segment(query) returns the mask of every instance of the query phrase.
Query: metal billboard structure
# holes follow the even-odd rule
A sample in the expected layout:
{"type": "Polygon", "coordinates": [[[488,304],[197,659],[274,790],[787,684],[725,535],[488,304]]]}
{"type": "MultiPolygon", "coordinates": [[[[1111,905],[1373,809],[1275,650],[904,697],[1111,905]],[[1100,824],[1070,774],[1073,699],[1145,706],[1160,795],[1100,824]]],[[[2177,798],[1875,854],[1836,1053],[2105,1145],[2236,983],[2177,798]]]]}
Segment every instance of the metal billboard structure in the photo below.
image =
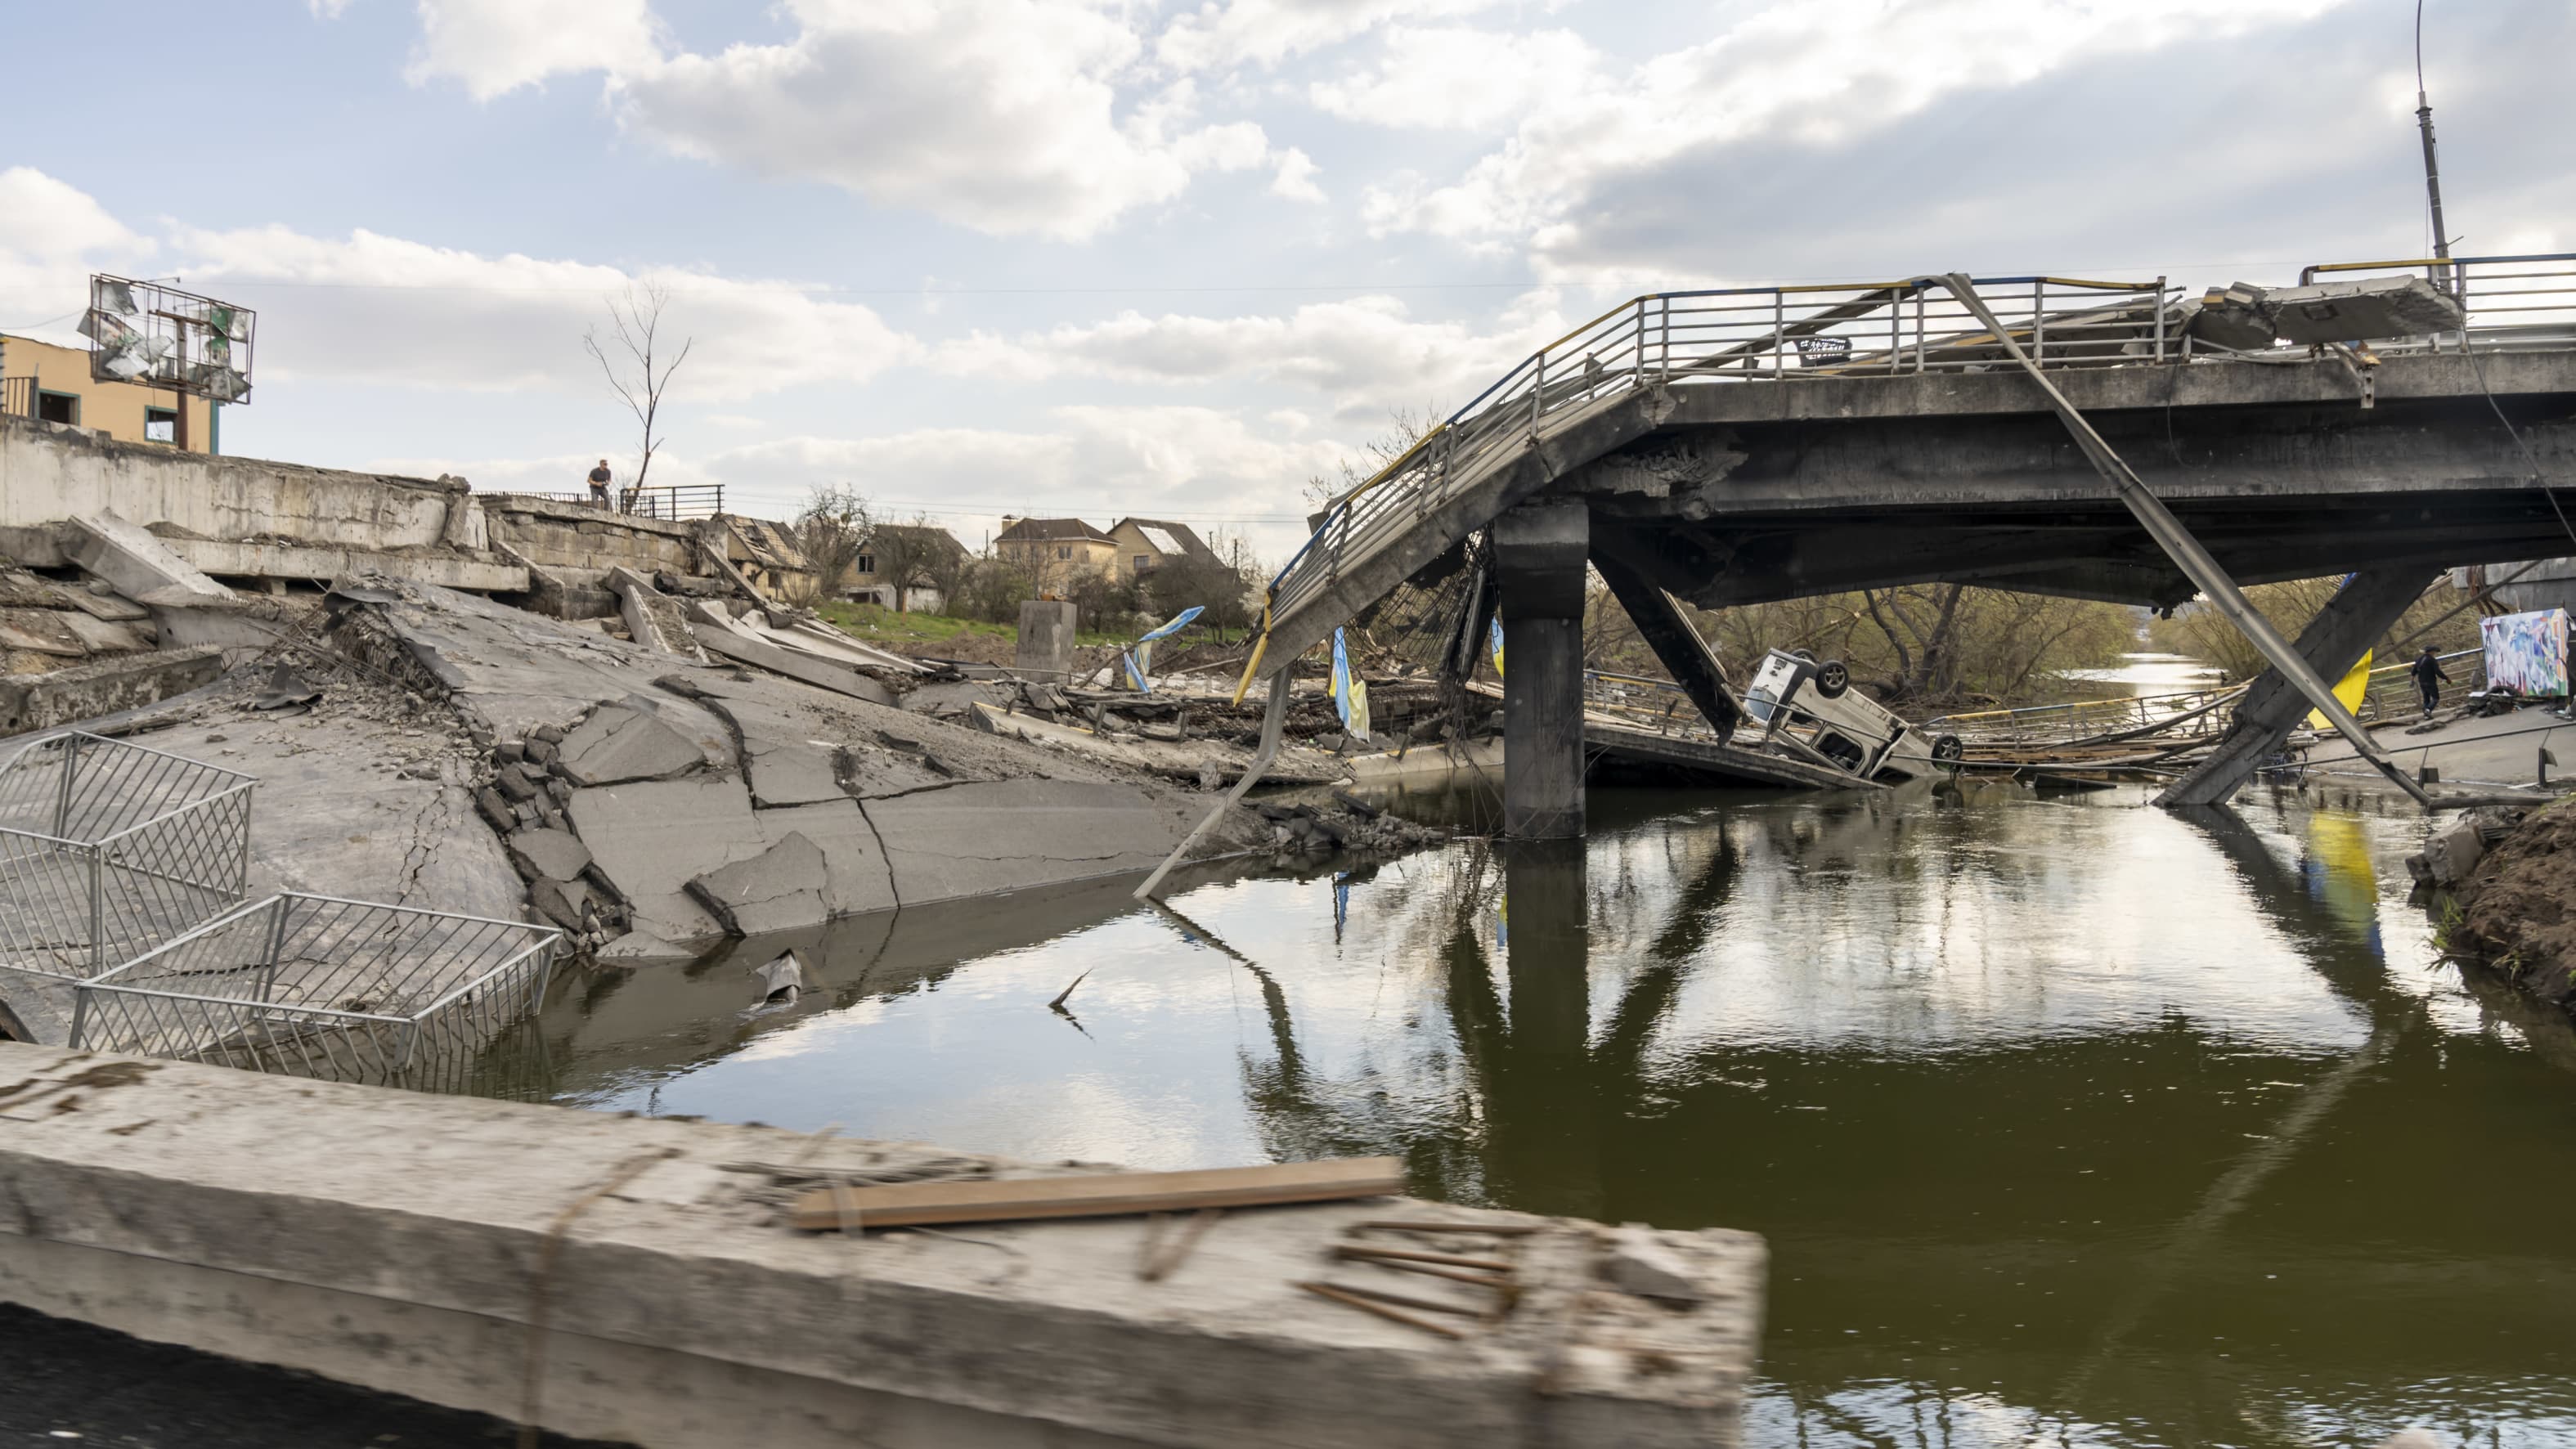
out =
{"type": "MultiPolygon", "coordinates": [[[[229,404],[245,403],[250,393],[256,315],[249,309],[151,281],[96,274],[91,277],[89,306],[78,329],[91,340],[91,374],[94,381],[124,382],[229,404]]],[[[178,426],[184,430],[186,408],[181,407],[178,426]]]]}

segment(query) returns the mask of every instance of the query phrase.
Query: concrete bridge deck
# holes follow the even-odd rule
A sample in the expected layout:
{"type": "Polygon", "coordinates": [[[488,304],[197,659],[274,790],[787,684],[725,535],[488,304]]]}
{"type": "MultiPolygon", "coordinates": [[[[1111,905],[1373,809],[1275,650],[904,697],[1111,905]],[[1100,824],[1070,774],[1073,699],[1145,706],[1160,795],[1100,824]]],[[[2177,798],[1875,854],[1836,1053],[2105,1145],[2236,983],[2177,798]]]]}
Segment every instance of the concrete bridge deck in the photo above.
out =
{"type": "MultiPolygon", "coordinates": [[[[2467,303],[2399,275],[2356,284],[2360,292],[2290,291],[2272,312],[2248,313],[2243,286],[2195,300],[2168,284],[2027,277],[1650,294],[1616,308],[1531,357],[1334,507],[1272,586],[1255,677],[1266,677],[1405,581],[1439,568],[1488,528],[1509,657],[1550,675],[1527,698],[1568,693],[1580,674],[1548,665],[1550,639],[1579,619],[1582,567],[1598,568],[1633,615],[1683,599],[1706,608],[1938,579],[2158,607],[2186,602],[2196,589],[2107,484],[2002,337],[2028,356],[2231,577],[2248,584],[2356,570],[2412,571],[2564,555],[2576,530],[2551,486],[2576,460],[2576,255],[2460,259],[2443,272],[2467,303]],[[2412,286],[2415,324],[2366,317],[2366,296],[2412,286]],[[1989,328],[1961,293],[1970,287],[1996,320],[1989,328]]],[[[1639,625],[1724,730],[1723,687],[1680,629],[1639,625]]],[[[2412,262],[2313,267],[2304,275],[2408,271],[2412,262]]]]}

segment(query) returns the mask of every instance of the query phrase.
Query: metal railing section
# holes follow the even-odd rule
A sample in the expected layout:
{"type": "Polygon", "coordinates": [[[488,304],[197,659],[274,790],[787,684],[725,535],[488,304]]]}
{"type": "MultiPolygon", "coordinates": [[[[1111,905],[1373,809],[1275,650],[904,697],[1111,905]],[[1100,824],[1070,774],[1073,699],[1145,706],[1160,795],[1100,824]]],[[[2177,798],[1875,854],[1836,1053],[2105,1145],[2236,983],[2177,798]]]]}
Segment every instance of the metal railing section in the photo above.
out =
{"type": "Polygon", "coordinates": [[[472,1076],[486,1054],[507,1045],[542,1004],[561,934],[550,927],[302,894],[286,894],[243,905],[77,988],[70,1043],[75,1048],[171,1058],[327,1080],[432,1087],[472,1076]]]}
{"type": "MultiPolygon", "coordinates": [[[[1841,379],[1984,370],[2012,363],[2000,340],[1932,275],[1891,282],[1715,289],[1654,293],[1632,298],[1531,354],[1385,467],[1336,500],[1268,587],[1263,642],[1246,666],[1245,686],[1260,668],[1269,622],[1290,616],[1333,585],[1347,565],[1369,558],[1500,463],[1545,436],[1552,422],[1634,389],[1693,385],[1829,383],[1841,379]]],[[[2191,336],[2184,292],[2166,281],[2114,281],[2046,276],[1973,277],[2005,333],[2045,369],[2148,366],[2306,353],[2293,345],[2245,354],[2191,336]]],[[[2481,351],[2576,345],[2576,253],[2456,258],[2442,264],[2468,305],[2467,328],[2452,336],[2373,346],[2382,352],[2466,344],[2481,351]]],[[[2427,260],[2312,265],[2302,280],[2329,274],[2433,267],[2427,260]]]]}
{"type": "Polygon", "coordinates": [[[37,417],[36,394],[37,377],[29,376],[0,377],[0,417],[12,417],[33,418],[37,417]]]}
{"type": "MultiPolygon", "coordinates": [[[[2163,726],[2178,736],[2224,733],[2233,713],[2211,707],[2240,697],[2246,685],[2151,695],[2080,700],[2043,705],[1967,712],[1936,717],[1920,726],[1927,732],[1956,734],[1969,743],[1981,745],[2038,745],[2163,726]]],[[[2407,717],[2418,712],[2418,696],[2411,677],[2412,659],[2372,668],[2356,716],[2366,722],[2407,717]]],[[[2485,687],[2483,650],[2470,649],[2437,656],[2453,677],[2445,688],[2450,697],[2485,687]]]]}
{"type": "Polygon", "coordinates": [[[252,777],[130,743],[77,732],[37,736],[0,761],[0,968],[67,980],[90,978],[217,915],[241,901],[246,881],[252,777]]]}
{"type": "Polygon", "coordinates": [[[695,520],[713,517],[724,512],[724,489],[722,484],[707,484],[625,489],[619,493],[620,511],[630,515],[665,521],[695,520]]]}

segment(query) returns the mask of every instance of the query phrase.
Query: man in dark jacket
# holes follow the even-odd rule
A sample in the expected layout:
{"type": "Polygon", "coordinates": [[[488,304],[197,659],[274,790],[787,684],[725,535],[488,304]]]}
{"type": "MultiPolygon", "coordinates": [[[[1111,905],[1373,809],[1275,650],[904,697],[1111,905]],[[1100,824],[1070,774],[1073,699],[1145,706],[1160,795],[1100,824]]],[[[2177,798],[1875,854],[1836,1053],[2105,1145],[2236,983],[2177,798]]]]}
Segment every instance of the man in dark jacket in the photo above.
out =
{"type": "Polygon", "coordinates": [[[606,508],[609,502],[609,485],[613,477],[606,458],[602,458],[597,466],[587,476],[592,501],[595,506],[606,508]]]}
{"type": "Polygon", "coordinates": [[[2413,663],[2412,674],[2422,693],[2423,713],[2428,719],[2439,703],[2439,687],[2448,677],[2432,647],[2427,645],[2413,663]]]}

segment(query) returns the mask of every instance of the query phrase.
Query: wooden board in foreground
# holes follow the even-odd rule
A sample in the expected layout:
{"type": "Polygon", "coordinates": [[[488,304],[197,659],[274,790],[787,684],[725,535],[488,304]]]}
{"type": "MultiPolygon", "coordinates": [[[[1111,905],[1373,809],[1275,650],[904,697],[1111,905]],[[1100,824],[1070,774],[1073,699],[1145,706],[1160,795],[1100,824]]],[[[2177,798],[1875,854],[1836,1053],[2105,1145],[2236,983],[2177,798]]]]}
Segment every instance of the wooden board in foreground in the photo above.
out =
{"type": "Polygon", "coordinates": [[[1401,1160],[1395,1157],[1372,1157],[1194,1171],[931,1182],[808,1191],[794,1200],[792,1226],[809,1232],[839,1229],[848,1218],[861,1229],[915,1225],[1085,1217],[1317,1202],[1400,1194],[1406,1189],[1401,1160]]]}

